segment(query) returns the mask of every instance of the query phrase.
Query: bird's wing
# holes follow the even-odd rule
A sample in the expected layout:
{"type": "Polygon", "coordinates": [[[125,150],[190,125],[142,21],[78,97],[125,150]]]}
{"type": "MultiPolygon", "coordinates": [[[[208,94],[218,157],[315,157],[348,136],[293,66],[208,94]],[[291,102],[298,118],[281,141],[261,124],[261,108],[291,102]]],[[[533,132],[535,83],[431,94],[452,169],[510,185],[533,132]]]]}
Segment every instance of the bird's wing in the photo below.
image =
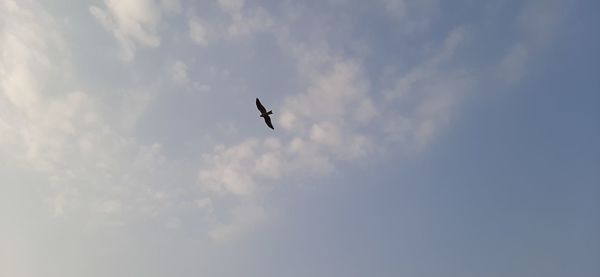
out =
{"type": "Polygon", "coordinates": [[[258,109],[261,113],[265,113],[267,112],[265,107],[261,104],[258,98],[256,98],[256,105],[258,109]]]}
{"type": "Polygon", "coordinates": [[[264,116],[264,118],[266,125],[272,129],[274,129],[273,124],[272,126],[271,118],[268,116],[264,116]]]}

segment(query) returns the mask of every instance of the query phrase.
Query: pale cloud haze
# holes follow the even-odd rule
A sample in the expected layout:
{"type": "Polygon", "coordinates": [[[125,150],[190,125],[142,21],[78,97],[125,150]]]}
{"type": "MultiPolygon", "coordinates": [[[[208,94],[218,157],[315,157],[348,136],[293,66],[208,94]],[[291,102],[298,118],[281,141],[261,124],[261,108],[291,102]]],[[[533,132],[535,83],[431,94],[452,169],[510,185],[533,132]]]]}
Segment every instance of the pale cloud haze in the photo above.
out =
{"type": "Polygon", "coordinates": [[[593,1],[442,1],[390,0],[366,1],[134,0],[68,1],[0,0],[0,276],[540,276],[598,276],[600,253],[600,174],[598,68],[600,40],[595,31],[600,21],[594,13],[600,6],[593,1]],[[266,127],[254,104],[256,97],[273,113],[274,131],[266,127]]]}

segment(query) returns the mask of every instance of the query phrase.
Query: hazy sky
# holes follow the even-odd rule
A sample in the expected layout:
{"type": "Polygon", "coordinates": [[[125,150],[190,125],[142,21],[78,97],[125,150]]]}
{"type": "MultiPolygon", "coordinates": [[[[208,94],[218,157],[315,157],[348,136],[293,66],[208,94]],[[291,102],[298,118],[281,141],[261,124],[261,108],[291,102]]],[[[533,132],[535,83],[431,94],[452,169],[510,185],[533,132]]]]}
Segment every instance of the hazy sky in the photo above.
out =
{"type": "Polygon", "coordinates": [[[203,276],[561,276],[600,277],[600,143],[600,2],[591,0],[457,1],[425,0],[319,1],[183,0],[0,0],[0,277],[203,276]],[[274,132],[265,126],[253,101],[258,97],[273,113],[274,132]]]}

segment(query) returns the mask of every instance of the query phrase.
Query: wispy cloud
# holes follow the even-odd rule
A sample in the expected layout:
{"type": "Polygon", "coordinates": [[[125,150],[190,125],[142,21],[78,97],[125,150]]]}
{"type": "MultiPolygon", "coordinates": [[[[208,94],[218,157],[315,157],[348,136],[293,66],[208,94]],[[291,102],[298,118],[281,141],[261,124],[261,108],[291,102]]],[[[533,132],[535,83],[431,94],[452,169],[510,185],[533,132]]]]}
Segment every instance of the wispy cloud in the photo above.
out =
{"type": "Polygon", "coordinates": [[[160,0],[161,6],[164,11],[168,14],[178,14],[182,12],[182,4],[180,0],[160,0]]]}
{"type": "Polygon", "coordinates": [[[200,20],[196,18],[193,18],[189,20],[189,34],[192,41],[197,44],[203,46],[207,46],[209,43],[209,36],[211,36],[204,23],[200,22],[200,20]]]}
{"type": "Polygon", "coordinates": [[[0,64],[2,90],[0,94],[1,126],[0,150],[3,155],[11,158],[13,162],[23,164],[48,177],[47,196],[50,212],[57,216],[78,210],[108,214],[120,213],[125,210],[133,211],[131,200],[136,198],[143,202],[153,201],[155,190],[146,186],[149,179],[164,161],[159,144],[142,145],[131,134],[132,128],[150,100],[150,94],[133,94],[125,92],[114,102],[108,103],[93,94],[93,90],[72,79],[78,74],[69,62],[69,46],[61,32],[62,26],[39,6],[31,2],[9,2],[3,1],[1,5],[8,5],[9,9],[2,8],[2,30],[0,44],[4,58],[0,64]]]}
{"type": "Polygon", "coordinates": [[[508,50],[506,54],[499,64],[497,69],[499,78],[511,84],[518,82],[526,75],[527,67],[535,56],[552,42],[560,22],[564,19],[566,12],[569,8],[569,4],[562,1],[542,1],[535,0],[525,2],[523,8],[517,17],[514,27],[518,35],[518,39],[508,50]]]}
{"type": "MultiPolygon", "coordinates": [[[[90,11],[95,18],[100,22],[107,31],[111,32],[118,41],[121,48],[121,58],[127,61],[133,60],[138,44],[147,47],[158,47],[160,44],[160,37],[158,33],[158,27],[162,20],[162,11],[161,6],[157,5],[153,0],[134,0],[128,1],[104,0],[105,9],[95,6],[90,6],[90,11]]],[[[178,2],[162,0],[162,7],[171,12],[176,11],[179,7],[178,2]]]]}
{"type": "MultiPolygon", "coordinates": [[[[391,78],[396,80],[388,90],[379,92],[373,90],[360,62],[347,58],[326,48],[316,47],[293,40],[284,31],[278,38],[281,47],[294,61],[301,78],[306,81],[303,92],[285,97],[276,117],[276,130],[282,139],[268,138],[264,139],[252,138],[235,145],[217,147],[214,152],[206,155],[199,171],[199,185],[213,195],[215,201],[224,197],[235,197],[241,203],[256,203],[257,193],[269,192],[269,183],[282,182],[288,178],[302,174],[315,175],[323,174],[335,169],[338,163],[357,162],[370,157],[384,148],[410,152],[415,148],[424,149],[439,131],[447,125],[452,112],[464,94],[472,88],[474,80],[461,70],[444,70],[444,66],[452,60],[457,48],[461,47],[467,33],[466,28],[458,27],[449,33],[442,47],[423,63],[417,65],[407,73],[392,74],[391,78]],[[409,108],[400,113],[396,110],[399,105],[409,108]]],[[[214,236],[221,230],[246,229],[238,224],[251,224],[251,219],[244,221],[228,216],[219,219],[221,229],[212,231],[214,236]]],[[[225,232],[218,237],[222,240],[232,233],[225,232]]],[[[239,209],[236,204],[228,209],[239,209]]]]}
{"type": "MultiPolygon", "coordinates": [[[[360,20],[348,20],[348,25],[309,27],[311,22],[333,22],[350,14],[342,0],[333,7],[348,13],[326,12],[327,5],[315,8],[307,4],[298,9],[290,3],[270,7],[240,0],[220,0],[214,3],[215,18],[194,12],[189,1],[165,0],[104,1],[99,5],[89,5],[90,16],[99,22],[118,42],[123,60],[132,62],[139,47],[155,48],[154,60],[139,64],[118,62],[107,67],[131,72],[131,80],[99,88],[86,83],[71,55],[73,43],[58,20],[34,2],[3,0],[1,4],[0,70],[0,150],[3,155],[47,176],[49,213],[58,216],[84,210],[115,226],[127,222],[127,218],[166,214],[165,228],[179,229],[187,223],[176,214],[182,209],[190,209],[201,215],[208,236],[217,241],[228,241],[268,220],[271,210],[263,204],[277,184],[287,184],[300,175],[319,176],[346,166],[384,157],[386,153],[422,153],[449,126],[465,97],[478,90],[484,72],[460,61],[477,34],[467,23],[432,31],[441,5],[439,1],[385,0],[378,2],[377,11],[385,22],[403,29],[395,34],[421,40],[426,47],[418,50],[420,61],[395,61],[396,56],[372,51],[378,47],[364,38],[360,20]],[[186,143],[200,143],[202,136],[212,138],[211,143],[194,149],[212,149],[203,153],[192,151],[188,160],[170,157],[169,150],[178,147],[164,144],[159,138],[140,136],[140,124],[150,112],[153,119],[163,116],[170,107],[162,107],[159,99],[179,108],[176,97],[189,97],[182,101],[192,101],[190,94],[162,93],[171,84],[210,93],[211,99],[192,98],[208,110],[209,119],[223,135],[188,133],[199,137],[186,139],[186,143]],[[272,85],[237,81],[251,79],[256,72],[279,73],[257,57],[261,64],[246,64],[269,46],[268,58],[281,59],[271,64],[288,66],[284,82],[291,93],[273,96],[265,102],[274,109],[275,134],[247,137],[248,132],[231,118],[221,120],[219,116],[231,116],[208,104],[229,93],[225,88],[236,84],[235,94],[253,100],[252,92],[272,85]],[[177,26],[168,37],[160,37],[163,26],[177,26]],[[155,72],[146,67],[151,61],[160,64],[155,72]],[[362,44],[362,57],[350,48],[362,44]],[[249,60],[231,60],[232,56],[249,60]],[[173,19],[177,24],[164,24],[173,19]]],[[[552,30],[558,26],[561,5],[528,0],[515,23],[518,35],[501,59],[490,62],[495,75],[511,83],[523,78],[533,53],[552,39],[552,30]]]]}
{"type": "Polygon", "coordinates": [[[190,81],[187,71],[187,66],[184,62],[180,61],[177,61],[173,63],[173,64],[170,68],[170,72],[173,83],[174,82],[179,85],[187,85],[190,81]]]}
{"type": "Polygon", "coordinates": [[[403,111],[397,111],[388,106],[389,111],[386,115],[384,130],[387,140],[397,143],[407,149],[421,150],[431,142],[436,134],[448,124],[452,113],[463,97],[476,86],[476,76],[463,68],[456,68],[448,69],[446,65],[452,62],[456,52],[465,42],[468,32],[464,27],[460,26],[450,32],[445,39],[439,50],[404,74],[392,74],[391,78],[396,80],[391,87],[384,92],[385,97],[393,107],[402,107],[403,111]]]}
{"type": "Polygon", "coordinates": [[[402,23],[399,25],[402,31],[406,32],[406,33],[421,32],[427,29],[439,11],[440,3],[436,0],[424,0],[420,1],[416,0],[380,0],[389,16],[402,23]]]}
{"type": "Polygon", "coordinates": [[[226,19],[224,24],[221,22],[212,22],[193,15],[188,21],[189,35],[193,42],[201,46],[208,46],[211,42],[226,40],[237,40],[250,38],[257,33],[269,31],[274,25],[274,21],[269,12],[259,6],[248,6],[244,0],[218,0],[216,3],[221,13],[225,15],[226,19]]]}

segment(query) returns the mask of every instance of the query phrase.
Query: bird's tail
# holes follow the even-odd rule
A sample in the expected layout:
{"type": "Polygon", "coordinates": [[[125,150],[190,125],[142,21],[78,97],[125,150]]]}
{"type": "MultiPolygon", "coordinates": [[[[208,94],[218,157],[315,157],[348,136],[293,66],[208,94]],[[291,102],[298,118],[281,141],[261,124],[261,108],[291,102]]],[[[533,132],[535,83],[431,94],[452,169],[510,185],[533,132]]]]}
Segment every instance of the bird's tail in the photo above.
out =
{"type": "Polygon", "coordinates": [[[270,115],[274,113],[272,111],[268,111],[267,114],[268,115],[270,115]]]}

